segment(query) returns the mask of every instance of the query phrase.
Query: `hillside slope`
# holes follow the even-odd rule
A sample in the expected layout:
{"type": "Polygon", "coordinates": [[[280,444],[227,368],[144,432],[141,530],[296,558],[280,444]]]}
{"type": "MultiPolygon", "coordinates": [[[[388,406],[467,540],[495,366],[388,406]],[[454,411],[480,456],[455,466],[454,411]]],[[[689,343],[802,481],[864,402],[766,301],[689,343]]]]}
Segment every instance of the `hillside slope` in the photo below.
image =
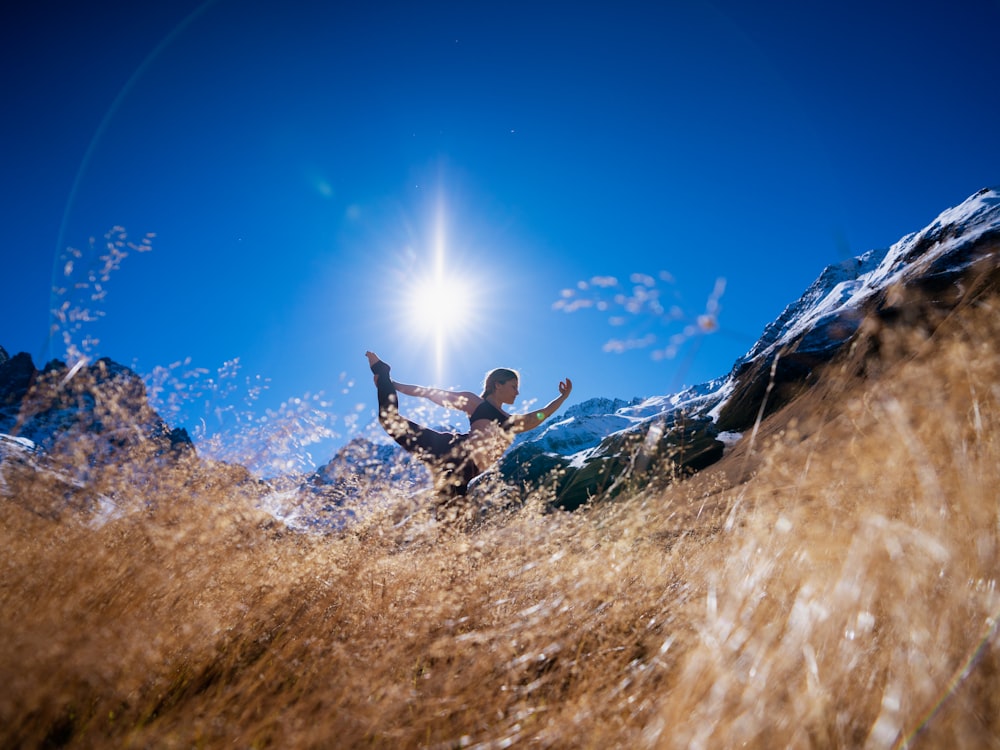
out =
{"type": "Polygon", "coordinates": [[[0,518],[3,572],[0,605],[0,745],[7,747],[498,747],[522,744],[550,747],[994,747],[1000,734],[997,572],[1000,568],[1000,298],[984,294],[927,323],[928,315],[884,321],[865,331],[865,343],[818,371],[813,385],[770,414],[722,460],[685,482],[653,482],[623,489],[617,500],[573,513],[543,513],[539,503],[462,530],[428,518],[372,516],[345,535],[291,535],[256,512],[241,486],[181,463],[153,484],[119,487],[118,501],[144,511],[123,514],[95,528],[34,513],[20,499],[60,492],[33,472],[4,470],[0,518]]]}

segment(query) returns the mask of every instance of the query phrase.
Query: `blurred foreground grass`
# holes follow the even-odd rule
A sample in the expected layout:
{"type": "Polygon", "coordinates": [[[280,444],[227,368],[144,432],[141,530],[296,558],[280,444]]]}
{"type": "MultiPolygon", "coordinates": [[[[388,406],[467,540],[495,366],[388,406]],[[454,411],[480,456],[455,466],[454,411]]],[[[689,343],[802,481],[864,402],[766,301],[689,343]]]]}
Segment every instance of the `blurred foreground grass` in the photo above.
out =
{"type": "Polygon", "coordinates": [[[293,533],[252,507],[243,490],[184,465],[132,489],[131,512],[97,527],[70,513],[49,518],[27,509],[58,504],[54,485],[36,472],[6,470],[0,508],[0,745],[4,747],[662,747],[1000,747],[998,488],[1000,484],[1000,305],[995,298],[955,313],[932,336],[899,328],[881,342],[882,360],[858,376],[855,361],[831,366],[811,391],[765,421],[752,447],[746,439],[718,465],[687,481],[647,490],[572,514],[538,512],[531,504],[465,532],[417,516],[398,527],[389,513],[333,537],[293,533]]]}

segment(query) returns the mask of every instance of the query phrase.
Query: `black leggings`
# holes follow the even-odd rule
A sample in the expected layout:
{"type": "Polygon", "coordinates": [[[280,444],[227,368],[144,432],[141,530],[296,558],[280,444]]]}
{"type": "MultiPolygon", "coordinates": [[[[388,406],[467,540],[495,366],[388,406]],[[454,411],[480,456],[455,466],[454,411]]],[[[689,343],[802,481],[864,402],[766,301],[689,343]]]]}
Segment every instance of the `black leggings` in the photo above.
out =
{"type": "Polygon", "coordinates": [[[398,395],[389,375],[390,369],[389,364],[379,361],[370,367],[376,378],[379,408],[379,420],[386,432],[403,448],[430,466],[435,475],[435,487],[446,496],[461,496],[466,494],[469,482],[479,473],[465,447],[466,434],[440,432],[417,424],[401,416],[398,410],[398,395]]]}

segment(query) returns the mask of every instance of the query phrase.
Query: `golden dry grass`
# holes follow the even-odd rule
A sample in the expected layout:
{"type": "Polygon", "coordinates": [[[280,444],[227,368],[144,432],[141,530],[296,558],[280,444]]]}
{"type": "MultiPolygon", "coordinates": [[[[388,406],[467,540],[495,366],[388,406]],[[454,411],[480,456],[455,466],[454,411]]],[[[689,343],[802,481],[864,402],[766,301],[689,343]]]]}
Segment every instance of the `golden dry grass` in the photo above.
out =
{"type": "Polygon", "coordinates": [[[9,747],[593,747],[1000,747],[998,488],[1000,484],[1000,308],[994,299],[955,315],[932,336],[900,332],[894,357],[866,380],[828,369],[820,388],[768,419],[757,438],[693,480],[643,492],[575,514],[542,514],[528,507],[464,532],[417,518],[401,529],[378,517],[344,535],[323,537],[288,532],[251,509],[247,494],[182,466],[152,487],[134,487],[130,513],[95,529],[71,514],[49,519],[29,510],[56,502],[37,495],[57,491],[29,471],[8,470],[0,519],[0,746],[9,747]]]}

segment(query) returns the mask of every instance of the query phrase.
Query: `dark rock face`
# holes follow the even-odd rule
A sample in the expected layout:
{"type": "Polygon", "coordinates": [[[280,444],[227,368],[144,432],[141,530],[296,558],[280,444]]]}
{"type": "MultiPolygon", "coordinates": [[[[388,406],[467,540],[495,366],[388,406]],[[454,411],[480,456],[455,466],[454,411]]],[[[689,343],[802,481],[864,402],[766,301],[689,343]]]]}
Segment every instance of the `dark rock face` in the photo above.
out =
{"type": "Polygon", "coordinates": [[[62,362],[52,361],[41,371],[37,370],[28,354],[20,353],[0,364],[0,431],[28,439],[54,455],[75,454],[93,466],[121,460],[123,453],[140,449],[153,457],[193,451],[193,444],[184,429],[170,429],[148,404],[143,381],[132,370],[108,359],[102,359],[91,365],[68,368],[62,362]]]}
{"type": "MultiPolygon", "coordinates": [[[[34,498],[34,493],[16,493],[11,499],[27,510],[44,518],[58,519],[66,512],[78,512],[93,519],[107,519],[124,512],[126,507],[146,509],[144,488],[181,477],[174,470],[181,470],[186,482],[190,477],[185,470],[199,462],[190,438],[183,429],[171,430],[148,404],[144,383],[133,371],[107,359],[68,368],[60,361],[52,361],[42,370],[37,370],[28,354],[21,353],[0,363],[0,435],[0,461],[7,477],[18,477],[23,471],[54,490],[34,498]]],[[[216,468],[204,475],[223,476],[223,472],[216,468]]]]}
{"type": "Polygon", "coordinates": [[[5,357],[0,364],[0,420],[18,412],[21,403],[24,399],[37,372],[30,356],[25,353],[19,353],[14,358],[5,357]]]}
{"type": "Polygon", "coordinates": [[[832,360],[855,340],[865,321],[902,322],[932,326],[935,316],[996,286],[1000,264],[1000,192],[984,188],[957,208],[945,212],[930,227],[906,237],[887,251],[871,252],[850,261],[828,267],[806,293],[771,324],[751,351],[737,362],[731,374],[732,392],[718,411],[717,427],[724,431],[744,431],[761,415],[771,414],[811,385],[818,368],[832,360]],[[823,315],[814,315],[817,309],[830,310],[823,315]]]}
{"type": "Polygon", "coordinates": [[[545,486],[552,491],[551,505],[564,510],[574,510],[598,497],[610,499],[628,487],[646,484],[655,478],[666,479],[689,474],[709,466],[722,457],[724,445],[718,438],[718,432],[710,417],[688,417],[682,411],[650,421],[638,427],[608,435],[589,454],[574,460],[544,451],[530,441],[509,451],[500,462],[498,470],[502,478],[512,486],[530,488],[545,486]]]}

